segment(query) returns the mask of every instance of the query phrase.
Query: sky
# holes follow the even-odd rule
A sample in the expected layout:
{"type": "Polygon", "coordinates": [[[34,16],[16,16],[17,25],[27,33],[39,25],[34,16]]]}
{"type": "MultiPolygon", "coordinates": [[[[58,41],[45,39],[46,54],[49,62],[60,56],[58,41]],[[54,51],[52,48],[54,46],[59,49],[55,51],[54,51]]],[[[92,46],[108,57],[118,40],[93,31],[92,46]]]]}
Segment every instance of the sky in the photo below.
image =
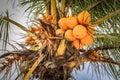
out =
{"type": "MultiPolygon", "coordinates": [[[[4,0],[0,0],[0,13],[3,12],[7,11],[5,10],[8,9],[9,13],[10,11],[11,17],[10,18],[16,21],[17,22],[18,22],[23,25],[26,26],[27,26],[27,13],[24,13],[24,11],[26,7],[18,7],[17,4],[18,4],[17,0],[15,0],[16,2],[14,6],[12,6],[12,2],[10,2],[12,0],[9,0],[9,1],[8,3],[8,0],[4,0]]],[[[85,63],[85,67],[84,70],[78,71],[74,70],[72,74],[76,79],[77,80],[97,80],[97,78],[95,74],[95,72],[93,76],[92,75],[92,69],[88,70],[90,71],[88,73],[87,71],[89,64],[90,63],[85,63]]],[[[10,37],[11,43],[13,41],[22,42],[24,41],[20,38],[23,38],[18,34],[25,33],[21,31],[13,25],[11,25],[13,29],[11,31],[15,33],[16,34],[11,34],[10,37]]],[[[102,80],[109,80],[109,78],[105,75],[107,74],[103,75],[102,80]]],[[[9,46],[8,49],[10,49],[9,46]]]]}
{"type": "MultiPolygon", "coordinates": [[[[26,7],[18,6],[18,0],[15,0],[15,3],[13,7],[12,3],[13,4],[12,0],[0,0],[0,13],[5,13],[7,9],[9,11],[10,19],[14,20],[14,21],[18,22],[24,26],[28,27],[27,26],[27,13],[28,15],[27,11],[25,14],[24,9],[25,11],[26,7]]],[[[10,31],[9,29],[10,35],[9,34],[10,40],[10,42],[14,44],[15,42],[16,44],[16,41],[20,43],[23,43],[24,42],[23,38],[24,37],[19,35],[23,35],[26,33],[15,26],[16,25],[10,24],[11,26],[10,27],[10,31]]],[[[12,51],[13,50],[8,44],[7,48],[12,51]]]]}
{"type": "Polygon", "coordinates": [[[11,16],[11,18],[15,20],[16,21],[20,22],[22,25],[26,25],[26,22],[25,22],[27,18],[26,13],[24,13],[24,11],[26,7],[18,6],[18,2],[17,1],[19,0],[15,0],[16,2],[13,7],[12,3],[13,4],[12,0],[0,0],[0,12],[4,12],[8,9],[9,12],[11,16]]]}

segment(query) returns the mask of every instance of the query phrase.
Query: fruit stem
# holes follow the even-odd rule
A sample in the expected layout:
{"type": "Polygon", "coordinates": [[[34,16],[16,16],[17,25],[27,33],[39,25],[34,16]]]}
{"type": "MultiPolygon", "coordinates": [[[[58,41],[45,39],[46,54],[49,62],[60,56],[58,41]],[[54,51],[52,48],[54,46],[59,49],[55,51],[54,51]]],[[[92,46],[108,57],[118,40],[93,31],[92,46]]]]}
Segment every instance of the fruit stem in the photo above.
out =
{"type": "MultiPolygon", "coordinates": [[[[95,33],[94,38],[99,38],[106,37],[106,34],[96,34],[95,33]]],[[[119,34],[113,33],[109,34],[107,34],[111,37],[115,37],[114,38],[116,37],[117,38],[119,34]]]]}
{"type": "Polygon", "coordinates": [[[88,11],[92,9],[104,1],[105,0],[101,0],[99,1],[98,1],[89,6],[84,10],[87,10],[88,11]]]}
{"type": "Polygon", "coordinates": [[[101,18],[95,22],[92,23],[91,26],[97,26],[104,21],[120,13],[120,9],[119,9],[115,11],[111,13],[110,13],[105,16],[101,18]]]}

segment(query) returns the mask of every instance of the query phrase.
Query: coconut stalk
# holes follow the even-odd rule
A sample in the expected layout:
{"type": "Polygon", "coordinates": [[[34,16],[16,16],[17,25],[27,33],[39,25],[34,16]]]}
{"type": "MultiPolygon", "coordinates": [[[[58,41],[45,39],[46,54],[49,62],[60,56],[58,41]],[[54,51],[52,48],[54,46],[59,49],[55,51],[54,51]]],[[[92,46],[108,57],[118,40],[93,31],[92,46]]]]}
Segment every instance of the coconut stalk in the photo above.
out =
{"type": "Polygon", "coordinates": [[[57,17],[56,4],[56,0],[51,0],[51,11],[52,21],[52,25],[55,31],[55,29],[57,29],[56,25],[57,23],[57,17]]]}
{"type": "Polygon", "coordinates": [[[66,0],[61,0],[61,14],[62,12],[61,17],[64,17],[65,9],[65,4],[66,0]]]}
{"type": "Polygon", "coordinates": [[[41,61],[44,59],[45,55],[44,54],[40,54],[39,58],[37,59],[28,72],[25,76],[23,80],[27,80],[32,73],[41,61]]]}

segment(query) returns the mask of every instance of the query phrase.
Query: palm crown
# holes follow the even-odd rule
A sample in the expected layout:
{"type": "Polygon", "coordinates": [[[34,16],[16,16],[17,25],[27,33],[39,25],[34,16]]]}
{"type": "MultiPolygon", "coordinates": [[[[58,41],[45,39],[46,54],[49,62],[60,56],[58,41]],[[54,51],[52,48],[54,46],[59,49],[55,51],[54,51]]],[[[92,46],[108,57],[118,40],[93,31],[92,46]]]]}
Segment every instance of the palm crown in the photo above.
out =
{"type": "MultiPolygon", "coordinates": [[[[11,52],[6,53],[0,56],[1,62],[0,64],[2,65],[0,68],[1,71],[7,70],[11,71],[10,69],[14,63],[17,64],[16,67],[19,71],[17,76],[16,79],[21,79],[19,78],[26,80],[32,78],[38,78],[47,80],[51,79],[52,80],[66,80],[70,78],[71,78],[71,72],[72,72],[74,68],[78,70],[80,70],[81,65],[82,66],[84,70],[84,63],[89,62],[93,70],[97,74],[99,79],[103,71],[100,71],[100,67],[104,68],[103,70],[109,75],[107,76],[112,75],[115,80],[119,80],[119,70],[120,62],[119,64],[120,59],[119,58],[120,54],[119,50],[120,46],[119,44],[120,34],[120,22],[119,24],[120,18],[120,0],[116,0],[112,1],[108,0],[70,0],[72,1],[66,0],[19,0],[20,4],[20,5],[24,6],[27,4],[29,4],[28,8],[25,11],[29,10],[30,14],[27,15],[33,15],[32,19],[35,21],[32,21],[32,25],[31,25],[27,28],[20,24],[9,18],[9,14],[7,10],[6,14],[6,16],[1,15],[0,23],[1,27],[0,36],[1,40],[4,40],[2,47],[6,49],[6,45],[9,40],[8,31],[9,23],[11,23],[15,25],[27,33],[28,38],[25,38],[25,44],[17,44],[23,48],[23,50],[21,50],[17,49],[17,51],[11,52]],[[82,38],[86,36],[87,35],[91,36],[88,38],[84,39],[82,38]],[[30,48],[26,48],[26,46],[29,46],[30,48]],[[64,18],[64,21],[60,20],[64,18]],[[38,17],[41,15],[43,17],[38,17]]],[[[16,49],[15,45],[8,43],[12,46],[16,49]]],[[[5,73],[6,77],[10,74],[5,73]]]]}

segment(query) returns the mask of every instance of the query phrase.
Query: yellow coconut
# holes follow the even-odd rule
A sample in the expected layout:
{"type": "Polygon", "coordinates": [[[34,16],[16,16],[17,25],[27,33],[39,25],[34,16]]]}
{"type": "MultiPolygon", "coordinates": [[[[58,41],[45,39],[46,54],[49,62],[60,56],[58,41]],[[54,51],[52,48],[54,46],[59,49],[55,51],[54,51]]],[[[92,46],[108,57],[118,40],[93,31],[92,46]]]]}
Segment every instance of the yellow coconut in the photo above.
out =
{"type": "Polygon", "coordinates": [[[66,31],[65,34],[65,38],[71,41],[74,41],[76,39],[74,35],[73,34],[73,30],[70,30],[70,29],[66,31]]]}
{"type": "Polygon", "coordinates": [[[83,12],[79,13],[78,18],[79,23],[82,24],[89,24],[91,19],[90,16],[89,12],[87,11],[81,11],[83,12]]]}
{"type": "Polygon", "coordinates": [[[92,36],[89,34],[88,34],[83,38],[81,40],[81,44],[86,45],[91,45],[93,42],[93,36],[92,36]]]}
{"type": "Polygon", "coordinates": [[[73,30],[73,34],[75,37],[80,39],[85,37],[87,33],[87,29],[83,26],[82,25],[78,25],[76,26],[75,26],[73,30]]]}
{"type": "Polygon", "coordinates": [[[61,18],[58,22],[60,28],[64,30],[67,30],[68,28],[68,26],[66,24],[66,18],[61,18]]]}
{"type": "Polygon", "coordinates": [[[66,24],[69,28],[73,29],[77,24],[78,26],[78,21],[76,16],[71,16],[66,19],[66,24]]]}

